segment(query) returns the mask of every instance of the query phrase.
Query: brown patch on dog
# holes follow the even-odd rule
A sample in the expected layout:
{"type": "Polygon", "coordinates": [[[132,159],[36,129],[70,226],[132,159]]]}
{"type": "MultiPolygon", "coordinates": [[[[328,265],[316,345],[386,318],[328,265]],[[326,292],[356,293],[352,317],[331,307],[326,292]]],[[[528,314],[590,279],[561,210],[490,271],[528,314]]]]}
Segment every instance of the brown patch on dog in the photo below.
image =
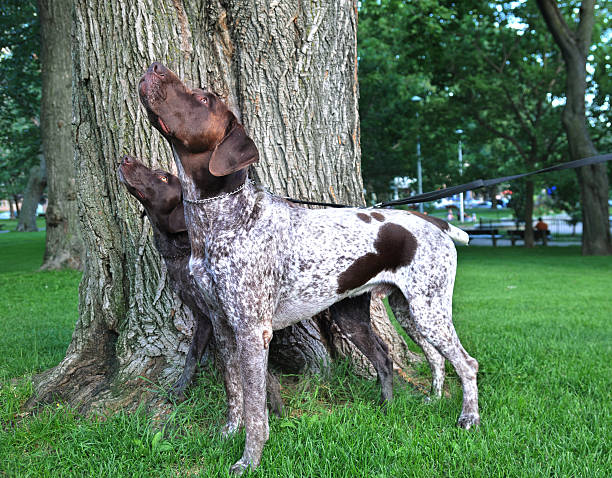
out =
{"type": "Polygon", "coordinates": [[[370,223],[371,221],[371,217],[368,215],[364,213],[357,213],[358,218],[367,223],[370,223]]]}
{"type": "Polygon", "coordinates": [[[374,245],[376,253],[368,253],[357,259],[344,271],[338,276],[338,293],[342,293],[359,287],[384,270],[396,271],[399,267],[408,265],[413,260],[418,244],[413,234],[403,227],[389,222],[381,227],[374,245]]]}
{"type": "Polygon", "coordinates": [[[440,229],[444,232],[448,231],[450,229],[449,224],[445,221],[439,218],[432,216],[427,215],[416,211],[408,211],[408,212],[421,218],[429,222],[434,225],[440,229]]]}
{"type": "Polygon", "coordinates": [[[386,217],[382,214],[377,212],[372,212],[371,215],[373,218],[380,222],[384,222],[385,218],[386,217]]]}

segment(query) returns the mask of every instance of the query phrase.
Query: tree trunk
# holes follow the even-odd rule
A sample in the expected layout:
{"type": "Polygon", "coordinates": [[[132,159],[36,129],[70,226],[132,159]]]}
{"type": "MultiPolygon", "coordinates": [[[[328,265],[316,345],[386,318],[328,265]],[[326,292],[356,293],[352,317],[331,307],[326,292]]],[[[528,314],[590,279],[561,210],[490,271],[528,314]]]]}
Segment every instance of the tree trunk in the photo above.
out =
{"type": "Polygon", "coordinates": [[[27,185],[23,195],[23,199],[16,231],[22,232],[37,231],[36,218],[36,211],[46,184],[46,176],[45,159],[41,154],[40,164],[31,168],[27,185]]]}
{"type": "Polygon", "coordinates": [[[41,128],[42,144],[47,166],[48,202],[46,213],[46,246],[42,269],[72,268],[81,270],[83,247],[79,228],[78,209],[76,199],[75,169],[71,122],[72,116],[71,73],[72,67],[70,30],[72,22],[72,3],[61,0],[39,0],[39,11],[41,26],[42,99],[41,106],[41,128]]]}
{"type": "MultiPolygon", "coordinates": [[[[576,172],[580,186],[583,227],[582,244],[582,255],[607,255],[612,254],[612,243],[610,231],[608,199],[609,191],[609,183],[606,164],[596,164],[576,169],[576,172]]],[[[584,105],[582,115],[575,112],[568,101],[563,114],[563,120],[567,134],[572,159],[578,159],[599,154],[590,139],[585,122],[584,105]]]]}
{"type": "Polygon", "coordinates": [[[14,213],[13,218],[18,218],[20,214],[20,208],[19,203],[20,199],[18,194],[13,194],[14,213]]]}
{"type": "MultiPolygon", "coordinates": [[[[567,136],[572,160],[596,155],[597,151],[590,138],[586,120],[585,97],[587,83],[586,78],[586,58],[590,51],[594,21],[594,0],[584,0],[580,7],[580,20],[575,31],[570,28],[563,17],[555,0],[537,0],[538,5],[553,36],[562,53],[567,70],[566,93],[566,104],[563,114],[563,122],[567,136]]],[[[577,174],[581,190],[581,203],[583,219],[582,253],[586,255],[612,255],[612,245],[608,209],[609,184],[606,164],[597,164],[578,169],[577,174]]]]}
{"type": "Polygon", "coordinates": [[[10,196],[8,200],[9,204],[9,218],[12,219],[16,218],[17,216],[16,201],[11,197],[10,196]]]}
{"type": "MultiPolygon", "coordinates": [[[[115,180],[118,157],[129,152],[162,169],[175,170],[167,143],[148,123],[136,90],[139,78],[153,60],[162,61],[193,85],[207,87],[224,97],[233,108],[260,149],[260,162],[253,174],[274,192],[321,200],[363,203],[360,169],[356,65],[356,3],[349,1],[323,3],[281,2],[212,1],[134,2],[125,0],[97,1],[76,0],[73,53],[75,71],[73,101],[76,130],[77,198],[86,253],[80,295],[79,318],[65,359],[56,367],[35,378],[35,396],[29,404],[59,396],[85,410],[108,407],[130,408],[141,402],[147,380],[167,387],[181,374],[194,320],[166,287],[165,273],[152,243],[149,225],[139,214],[140,207],[115,180]]],[[[314,319],[275,335],[275,347],[286,354],[289,369],[314,369],[341,350],[330,345],[349,342],[339,334],[330,341],[314,319]],[[301,344],[298,352],[283,344],[283,340],[301,344]]],[[[385,315],[374,318],[391,336],[397,365],[412,358],[385,315]]],[[[348,353],[357,362],[364,361],[355,350],[348,353]]],[[[373,307],[383,307],[378,298],[373,307]]]]}
{"type": "Polygon", "coordinates": [[[13,197],[13,203],[15,207],[14,211],[14,215],[13,218],[18,218],[20,214],[19,197],[19,195],[18,194],[14,194],[13,197]]]}
{"type": "Polygon", "coordinates": [[[525,214],[524,221],[525,219],[524,240],[524,247],[529,248],[533,248],[534,246],[533,213],[534,207],[534,182],[531,180],[525,180],[525,214]]]}

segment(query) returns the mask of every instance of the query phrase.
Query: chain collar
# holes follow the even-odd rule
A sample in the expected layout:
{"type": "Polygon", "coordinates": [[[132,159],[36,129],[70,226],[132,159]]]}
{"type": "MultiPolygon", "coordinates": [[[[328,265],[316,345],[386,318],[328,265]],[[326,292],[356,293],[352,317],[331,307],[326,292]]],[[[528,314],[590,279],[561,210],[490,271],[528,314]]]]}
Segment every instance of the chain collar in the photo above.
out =
{"type": "Polygon", "coordinates": [[[248,176],[244,183],[239,187],[233,191],[216,196],[208,198],[200,199],[196,200],[190,199],[184,197],[183,200],[184,202],[192,204],[204,204],[216,201],[233,195],[241,191],[250,181],[248,176]]]}

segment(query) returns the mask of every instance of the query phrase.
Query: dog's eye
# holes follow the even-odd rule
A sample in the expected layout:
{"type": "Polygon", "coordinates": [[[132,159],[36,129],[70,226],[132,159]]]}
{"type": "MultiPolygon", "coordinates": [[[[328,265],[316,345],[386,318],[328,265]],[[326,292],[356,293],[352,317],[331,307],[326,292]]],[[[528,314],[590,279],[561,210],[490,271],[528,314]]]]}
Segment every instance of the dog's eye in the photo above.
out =
{"type": "Polygon", "coordinates": [[[168,178],[166,176],[160,175],[158,176],[160,180],[166,183],[168,183],[168,178]]]}
{"type": "Polygon", "coordinates": [[[198,100],[202,103],[204,104],[208,104],[208,98],[204,96],[198,96],[198,100]]]}

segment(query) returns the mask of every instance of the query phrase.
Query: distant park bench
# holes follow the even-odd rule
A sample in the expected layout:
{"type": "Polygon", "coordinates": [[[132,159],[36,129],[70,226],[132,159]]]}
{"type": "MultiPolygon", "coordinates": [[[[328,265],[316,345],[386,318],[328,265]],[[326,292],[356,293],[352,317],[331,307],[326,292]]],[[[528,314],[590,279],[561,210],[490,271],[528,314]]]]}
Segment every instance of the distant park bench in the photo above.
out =
{"type": "MultiPolygon", "coordinates": [[[[548,240],[551,234],[550,230],[542,231],[538,230],[534,230],[534,241],[542,240],[543,245],[547,245],[548,240]]],[[[517,239],[521,239],[524,240],[524,236],[525,230],[516,229],[514,230],[508,230],[507,233],[509,236],[512,245],[514,246],[517,239]]]]}
{"type": "Polygon", "coordinates": [[[499,230],[496,228],[480,228],[476,229],[466,229],[464,230],[470,237],[475,236],[490,236],[492,240],[493,246],[497,246],[497,239],[503,237],[499,234],[499,230]]]}

